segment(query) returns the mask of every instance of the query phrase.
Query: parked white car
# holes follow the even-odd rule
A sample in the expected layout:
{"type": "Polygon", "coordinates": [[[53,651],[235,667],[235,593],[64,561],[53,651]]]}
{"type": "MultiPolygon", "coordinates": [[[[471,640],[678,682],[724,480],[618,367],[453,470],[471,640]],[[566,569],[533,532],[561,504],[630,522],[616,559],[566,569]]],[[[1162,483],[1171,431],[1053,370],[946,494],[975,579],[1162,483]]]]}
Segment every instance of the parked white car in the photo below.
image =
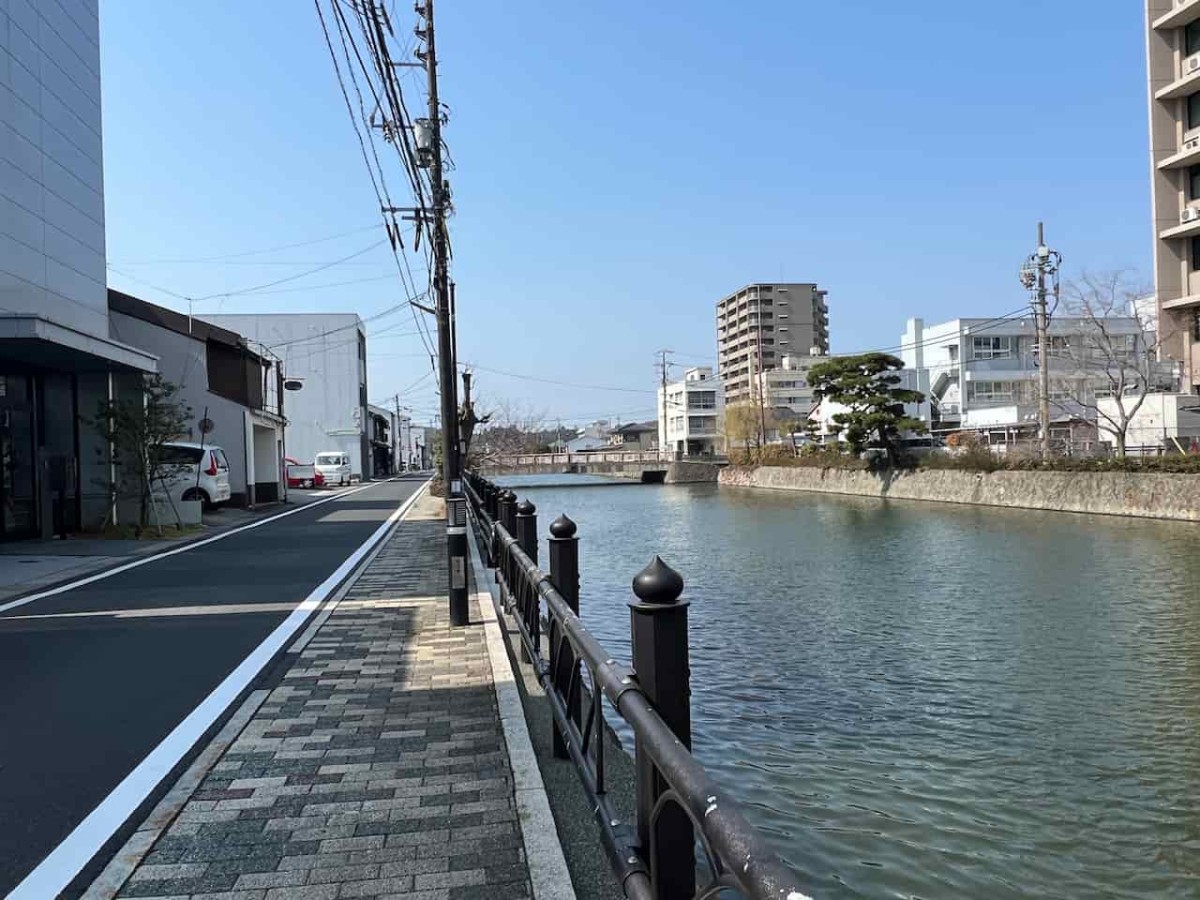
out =
{"type": "Polygon", "coordinates": [[[317,473],[323,477],[325,486],[346,485],[351,484],[352,474],[349,454],[339,451],[327,451],[318,453],[315,458],[314,467],[317,473]]]}
{"type": "Polygon", "coordinates": [[[173,442],[163,445],[165,467],[167,471],[161,490],[165,490],[174,501],[200,500],[206,510],[230,501],[231,493],[228,462],[223,449],[219,446],[185,442],[173,442]]]}

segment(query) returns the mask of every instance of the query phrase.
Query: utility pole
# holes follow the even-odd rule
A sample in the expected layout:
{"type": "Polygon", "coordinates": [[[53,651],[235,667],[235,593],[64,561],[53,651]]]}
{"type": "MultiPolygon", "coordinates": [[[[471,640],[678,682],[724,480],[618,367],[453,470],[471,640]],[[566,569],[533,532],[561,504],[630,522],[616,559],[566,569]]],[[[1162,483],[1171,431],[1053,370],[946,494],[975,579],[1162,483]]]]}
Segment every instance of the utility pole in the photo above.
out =
{"type": "Polygon", "coordinates": [[[418,50],[416,55],[425,62],[428,85],[428,155],[432,196],[433,239],[431,243],[434,260],[433,284],[437,322],[443,455],[443,480],[447,518],[447,537],[449,564],[449,603],[451,624],[457,626],[468,625],[469,617],[466,568],[467,548],[465,499],[462,490],[462,476],[458,437],[457,392],[448,269],[449,248],[446,223],[448,199],[448,188],[444,180],[441,129],[442,117],[438,91],[434,11],[434,0],[424,0],[415,7],[424,18],[424,27],[415,29],[416,36],[425,42],[425,52],[418,50]]]}
{"type": "Polygon", "coordinates": [[[1048,330],[1049,324],[1047,278],[1052,279],[1052,289],[1057,303],[1059,287],[1057,278],[1062,260],[1061,254],[1047,247],[1044,238],[1044,225],[1039,221],[1037,228],[1037,248],[1022,266],[1020,276],[1023,286],[1032,292],[1032,306],[1034,311],[1038,354],[1039,378],[1038,383],[1040,455],[1043,460],[1048,460],[1051,456],[1050,425],[1050,354],[1048,330]]]}
{"type": "Polygon", "coordinates": [[[673,459],[673,452],[667,456],[667,439],[669,432],[669,420],[667,414],[667,397],[668,369],[669,363],[667,356],[675,351],[664,349],[659,351],[660,357],[660,379],[662,397],[661,406],[661,415],[662,427],[659,452],[662,459],[673,459]]]}
{"type": "Polygon", "coordinates": [[[761,289],[756,289],[756,299],[758,304],[756,336],[757,354],[756,362],[757,370],[754,387],[758,392],[759,418],[759,441],[760,455],[765,450],[766,434],[764,375],[765,370],[762,339],[763,327],[763,307],[761,289]]]}

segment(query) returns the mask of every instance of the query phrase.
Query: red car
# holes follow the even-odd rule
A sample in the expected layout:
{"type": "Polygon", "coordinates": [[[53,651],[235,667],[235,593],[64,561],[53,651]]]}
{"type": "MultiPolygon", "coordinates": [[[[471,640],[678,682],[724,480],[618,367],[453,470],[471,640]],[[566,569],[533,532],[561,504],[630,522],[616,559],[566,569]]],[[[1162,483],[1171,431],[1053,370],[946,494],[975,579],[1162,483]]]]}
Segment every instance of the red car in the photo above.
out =
{"type": "Polygon", "coordinates": [[[323,475],[315,470],[313,464],[303,464],[291,457],[284,457],[286,472],[287,484],[289,488],[311,488],[324,486],[325,481],[323,475]]]}

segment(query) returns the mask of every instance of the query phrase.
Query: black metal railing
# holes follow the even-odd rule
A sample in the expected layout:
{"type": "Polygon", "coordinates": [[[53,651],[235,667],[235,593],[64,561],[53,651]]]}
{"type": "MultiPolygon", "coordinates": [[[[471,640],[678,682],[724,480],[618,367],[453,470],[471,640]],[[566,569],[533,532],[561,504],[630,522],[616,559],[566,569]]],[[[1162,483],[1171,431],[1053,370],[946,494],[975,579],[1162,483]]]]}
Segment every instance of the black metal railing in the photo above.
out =
{"type": "Polygon", "coordinates": [[[538,567],[537,509],[527,500],[518,504],[515,494],[471,472],[464,479],[480,554],[495,571],[505,611],[513,618],[520,634],[522,662],[532,665],[549,701],[554,720],[553,751],[556,758],[571,759],[594,806],[602,840],[627,898],[642,900],[673,900],[738,895],[755,900],[803,900],[798,880],[766,846],[724,791],[717,787],[691,752],[690,698],[686,600],[682,599],[683,579],[658,557],[632,581],[635,598],[630,601],[632,668],[618,663],[583,625],[579,617],[578,541],[576,524],[563,515],[549,527],[549,575],[538,567]],[[623,822],[608,796],[605,769],[605,697],[629,727],[635,737],[636,826],[623,822]]]}

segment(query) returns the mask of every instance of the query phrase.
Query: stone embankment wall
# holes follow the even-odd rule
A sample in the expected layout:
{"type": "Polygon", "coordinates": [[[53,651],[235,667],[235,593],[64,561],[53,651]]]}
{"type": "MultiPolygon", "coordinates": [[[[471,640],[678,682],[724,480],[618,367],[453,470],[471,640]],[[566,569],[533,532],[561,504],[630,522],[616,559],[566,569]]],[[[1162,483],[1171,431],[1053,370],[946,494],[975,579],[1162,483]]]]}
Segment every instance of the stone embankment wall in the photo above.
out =
{"type": "Polygon", "coordinates": [[[1200,521],[1200,475],[1165,474],[1004,471],[989,473],[948,470],[925,470],[880,474],[854,470],[789,467],[728,468],[719,473],[720,485],[842,494],[911,500],[1192,521],[1200,521]]]}
{"type": "Polygon", "coordinates": [[[712,483],[717,482],[722,466],[714,463],[677,461],[669,464],[666,476],[665,483],[670,484],[712,483]]]}

